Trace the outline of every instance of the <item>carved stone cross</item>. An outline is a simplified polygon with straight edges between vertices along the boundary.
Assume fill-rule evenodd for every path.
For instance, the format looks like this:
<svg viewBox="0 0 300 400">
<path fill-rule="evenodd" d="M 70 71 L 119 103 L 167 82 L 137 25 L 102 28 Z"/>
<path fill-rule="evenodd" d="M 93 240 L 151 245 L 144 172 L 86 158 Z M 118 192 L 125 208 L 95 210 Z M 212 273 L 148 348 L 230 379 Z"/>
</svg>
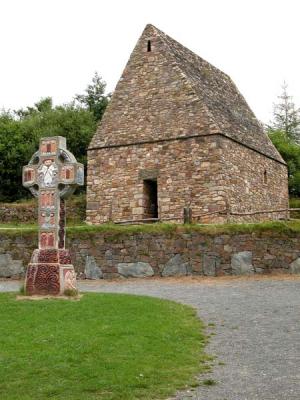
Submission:
<svg viewBox="0 0 300 400">
<path fill-rule="evenodd" d="M 77 186 L 84 184 L 84 168 L 66 148 L 66 139 L 61 136 L 41 138 L 39 149 L 33 156 L 27 166 L 23 167 L 23 186 L 29 189 L 34 196 L 38 198 L 39 234 L 38 249 L 34 250 L 32 257 L 27 269 L 25 281 L 25 292 L 30 295 L 35 294 L 63 294 L 66 289 L 76 289 L 76 277 L 69 253 L 65 248 L 65 200 L 73 193 Z"/>
</svg>

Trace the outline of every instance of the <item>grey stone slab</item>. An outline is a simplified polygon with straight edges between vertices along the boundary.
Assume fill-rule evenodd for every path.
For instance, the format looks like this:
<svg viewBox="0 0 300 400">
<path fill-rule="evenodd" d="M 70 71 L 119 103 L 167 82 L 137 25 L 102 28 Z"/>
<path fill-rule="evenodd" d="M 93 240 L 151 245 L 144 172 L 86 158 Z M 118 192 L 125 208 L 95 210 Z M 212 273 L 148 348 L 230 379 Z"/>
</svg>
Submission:
<svg viewBox="0 0 300 400">
<path fill-rule="evenodd" d="M 180 254 L 177 254 L 171 258 L 165 265 L 162 270 L 161 275 L 165 277 L 170 276 L 184 276 L 190 273 L 191 272 L 191 268 L 189 263 L 185 262 Z"/>
<path fill-rule="evenodd" d="M 216 276 L 218 270 L 220 266 L 220 261 L 221 261 L 219 256 L 211 254 L 203 254 L 202 260 L 203 266 L 203 274 L 206 276 Z"/>
<path fill-rule="evenodd" d="M 10 254 L 0 254 L 0 278 L 7 278 L 19 275 L 23 275 L 24 273 L 24 269 L 22 260 L 13 260 Z"/>
<path fill-rule="evenodd" d="M 232 273 L 235 275 L 251 274 L 254 273 L 254 268 L 252 264 L 252 252 L 248 251 L 244 251 L 237 253 L 233 254 L 231 261 Z"/>
<path fill-rule="evenodd" d="M 135 278 L 149 277 L 154 275 L 154 271 L 149 263 L 141 262 L 136 262 L 134 263 L 121 263 L 117 264 L 118 273 L 123 276 L 126 277 L 137 277 Z"/>
<path fill-rule="evenodd" d="M 92 280 L 96 279 L 100 279 L 103 278 L 103 274 L 101 268 L 98 266 L 96 261 L 94 257 L 92 256 L 86 256 L 86 261 L 85 268 L 84 272 L 87 279 L 92 279 Z"/>
<path fill-rule="evenodd" d="M 300 258 L 298 258 L 290 264 L 290 272 L 294 274 L 300 274 Z"/>
</svg>

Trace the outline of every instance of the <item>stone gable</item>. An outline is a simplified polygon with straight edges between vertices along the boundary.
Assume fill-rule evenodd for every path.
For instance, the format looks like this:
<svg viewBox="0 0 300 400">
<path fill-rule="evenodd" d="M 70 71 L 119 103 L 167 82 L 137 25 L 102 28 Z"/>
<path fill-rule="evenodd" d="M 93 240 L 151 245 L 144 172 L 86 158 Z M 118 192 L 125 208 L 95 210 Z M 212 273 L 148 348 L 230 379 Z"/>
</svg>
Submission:
<svg viewBox="0 0 300 400">
<path fill-rule="evenodd" d="M 125 144 L 194 135 L 205 135 L 213 133 L 220 133 L 284 163 L 280 155 L 263 130 L 261 125 L 230 77 L 152 25 L 147 25 L 132 53 L 114 92 L 111 102 L 94 138 L 91 143 L 90 148 Z"/>
<path fill-rule="evenodd" d="M 114 92 L 111 101 L 99 126 L 98 130 L 91 143 L 90 148 L 125 144 L 175 138 L 185 136 L 197 135 L 200 131 L 204 134 L 217 133 L 218 131 L 213 120 L 208 113 L 205 104 L 201 103 L 190 82 L 172 57 L 166 43 L 158 30 L 149 25 L 147 26 L 133 51 Z M 147 41 L 151 39 L 151 51 L 147 51 Z"/>
</svg>

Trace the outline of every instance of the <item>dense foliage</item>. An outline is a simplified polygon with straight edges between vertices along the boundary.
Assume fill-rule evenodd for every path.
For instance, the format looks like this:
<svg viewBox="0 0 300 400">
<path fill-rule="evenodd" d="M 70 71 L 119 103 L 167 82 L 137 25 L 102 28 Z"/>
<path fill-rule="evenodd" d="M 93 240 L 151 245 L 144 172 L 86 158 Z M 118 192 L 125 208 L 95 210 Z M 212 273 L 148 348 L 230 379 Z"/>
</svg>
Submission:
<svg viewBox="0 0 300 400">
<path fill-rule="evenodd" d="M 282 131 L 270 131 L 269 135 L 273 143 L 286 162 L 288 166 L 289 182 L 289 192 L 294 196 L 300 196 L 300 146 L 296 143 Z"/>
<path fill-rule="evenodd" d="M 66 137 L 69 150 L 74 154 L 78 161 L 86 164 L 86 150 L 95 131 L 97 123 L 102 117 L 111 95 L 105 93 L 106 84 L 96 72 L 91 83 L 87 87 L 84 94 L 77 94 L 71 102 L 64 105 L 54 106 L 50 97 L 44 98 L 32 106 L 15 111 L 0 111 L 0 201 L 15 201 L 29 196 L 29 192 L 22 188 L 21 182 L 22 166 L 27 164 L 31 157 L 38 147 L 40 137 L 60 135 Z M 289 191 L 294 196 L 300 196 L 300 146 L 296 143 L 300 143 L 300 111 L 295 106 L 287 92 L 287 86 L 283 84 L 283 92 L 279 99 L 279 103 L 274 105 L 273 121 L 268 127 L 268 133 L 273 143 L 287 163 L 289 172 Z"/>
<path fill-rule="evenodd" d="M 28 192 L 22 188 L 21 182 L 22 166 L 27 164 L 33 154 L 37 150 L 40 137 L 60 135 L 66 137 L 68 148 L 75 156 L 79 162 L 86 163 L 86 150 L 93 134 L 96 128 L 97 122 L 102 116 L 106 106 L 109 100 L 109 96 L 104 95 L 105 86 L 100 77 L 96 74 L 93 80 L 93 84 L 88 86 L 86 94 L 82 95 L 80 103 L 78 94 L 75 100 L 67 104 L 54 107 L 50 97 L 42 99 L 32 107 L 11 112 L 3 111 L 0 115 L 0 201 L 14 201 L 24 197 L 28 196 Z M 93 90 L 94 83 L 96 85 Z"/>
<path fill-rule="evenodd" d="M 85 94 L 77 94 L 74 99 L 82 106 L 86 108 L 93 113 L 97 121 L 101 120 L 102 117 L 110 99 L 110 94 L 106 95 L 105 94 L 106 83 L 102 79 L 96 72 L 92 80 L 92 83 L 88 85 L 86 89 Z"/>
<path fill-rule="evenodd" d="M 268 133 L 273 143 L 287 164 L 288 168 L 289 184 L 289 191 L 292 196 L 300 196 L 300 115 L 300 109 L 295 106 L 291 96 L 287 93 L 287 85 L 285 82 L 282 86 L 282 94 L 278 98 L 278 102 L 273 105 L 273 119 L 267 127 Z"/>
</svg>

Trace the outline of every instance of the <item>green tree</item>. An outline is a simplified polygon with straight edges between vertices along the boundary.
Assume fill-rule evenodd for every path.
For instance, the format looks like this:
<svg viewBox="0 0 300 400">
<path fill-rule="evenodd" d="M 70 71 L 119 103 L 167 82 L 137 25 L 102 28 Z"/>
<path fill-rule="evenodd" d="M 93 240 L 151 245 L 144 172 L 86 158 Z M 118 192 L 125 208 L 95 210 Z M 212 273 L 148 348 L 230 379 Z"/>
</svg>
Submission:
<svg viewBox="0 0 300 400">
<path fill-rule="evenodd" d="M 292 96 L 289 96 L 287 90 L 288 85 L 284 82 L 282 86 L 282 95 L 278 96 L 279 102 L 273 105 L 273 120 L 269 126 L 270 131 L 280 131 L 284 133 L 288 138 L 293 140 L 297 143 L 300 143 L 300 109 L 296 107 L 293 101 Z"/>
<path fill-rule="evenodd" d="M 92 83 L 88 85 L 85 91 L 85 94 L 77 94 L 75 97 L 75 101 L 82 106 L 86 108 L 93 113 L 96 120 L 97 121 L 101 120 L 102 117 L 110 99 L 110 94 L 105 95 L 106 84 L 101 77 L 96 71 L 92 79 Z"/>
<path fill-rule="evenodd" d="M 29 196 L 28 191 L 22 188 L 22 166 L 26 165 L 37 148 L 41 137 L 60 135 L 66 137 L 68 148 L 75 156 L 79 162 L 86 164 L 86 150 L 96 129 L 97 122 L 101 119 L 111 95 L 105 95 L 106 84 L 97 72 L 90 83 L 83 95 L 77 95 L 73 101 L 67 104 L 53 107 L 52 97 L 42 98 L 32 106 L 12 112 L 0 111 L 0 201 L 14 201 Z"/>
<path fill-rule="evenodd" d="M 279 131 L 270 131 L 269 135 L 273 143 L 283 158 L 286 162 L 288 167 L 288 175 L 289 191 L 291 195 L 296 196 L 300 196 L 300 146 L 295 143 L 291 138 L 286 135 L 286 132 L 277 130 Z"/>
<path fill-rule="evenodd" d="M 15 120 L 13 116 L 7 113 L 3 113 L 0 117 L 0 201 L 11 201 L 23 197 L 26 192 L 22 187 L 21 180 L 22 165 L 27 164 L 31 154 L 35 151 L 34 141 L 31 134 L 24 136 L 19 121 Z M 27 162 L 24 163 L 25 159 Z"/>
<path fill-rule="evenodd" d="M 31 157 L 38 147 L 40 138 L 46 136 L 55 136 L 60 135 L 66 137 L 68 148 L 75 156 L 79 162 L 86 164 L 86 150 L 95 131 L 97 122 L 92 112 L 82 107 L 76 106 L 74 102 L 66 105 L 53 107 L 51 98 L 47 98 L 41 100 L 32 107 L 12 113 L 3 111 L 0 115 L 0 201 L 13 201 L 24 197 L 28 197 L 28 191 L 22 188 L 22 166 L 27 164 Z"/>
</svg>

